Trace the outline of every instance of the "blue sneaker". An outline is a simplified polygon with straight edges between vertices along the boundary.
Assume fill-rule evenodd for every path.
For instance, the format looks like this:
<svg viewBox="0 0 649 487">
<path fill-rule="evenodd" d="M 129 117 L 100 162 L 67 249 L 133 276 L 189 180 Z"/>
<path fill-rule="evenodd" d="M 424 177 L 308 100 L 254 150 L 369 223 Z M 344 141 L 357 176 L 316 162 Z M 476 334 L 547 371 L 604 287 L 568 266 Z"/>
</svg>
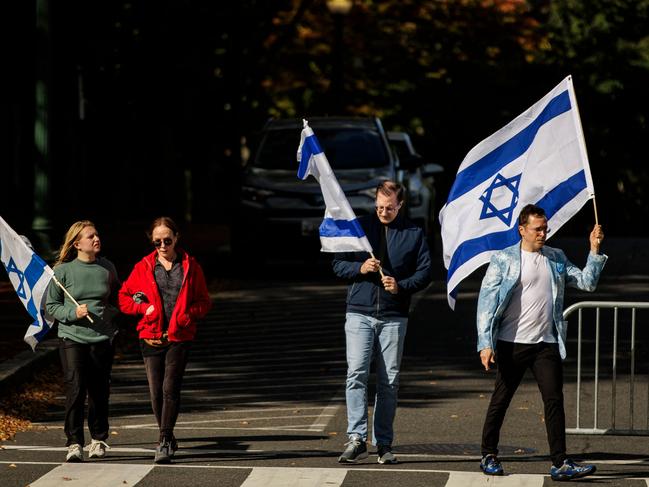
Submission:
<svg viewBox="0 0 649 487">
<path fill-rule="evenodd" d="M 570 459 L 566 459 L 561 467 L 552 466 L 550 472 L 552 480 L 559 481 L 565 481 L 584 477 L 593 474 L 596 470 L 596 465 L 583 465 L 576 463 Z"/>
<path fill-rule="evenodd" d="M 496 455 L 492 454 L 488 454 L 483 457 L 480 463 L 480 469 L 487 475 L 500 476 L 504 475 L 504 471 L 502 466 Z"/>
</svg>

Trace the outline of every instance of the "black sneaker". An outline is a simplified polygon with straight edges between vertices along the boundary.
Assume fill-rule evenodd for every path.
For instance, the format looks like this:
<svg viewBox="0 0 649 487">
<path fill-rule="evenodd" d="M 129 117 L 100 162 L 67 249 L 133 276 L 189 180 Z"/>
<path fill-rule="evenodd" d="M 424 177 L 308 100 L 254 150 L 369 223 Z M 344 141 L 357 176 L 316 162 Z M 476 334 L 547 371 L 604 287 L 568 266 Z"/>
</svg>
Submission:
<svg viewBox="0 0 649 487">
<path fill-rule="evenodd" d="M 169 441 L 163 439 L 160 443 L 156 449 L 155 454 L 154 463 L 159 464 L 167 464 L 171 462 L 171 445 Z"/>
<path fill-rule="evenodd" d="M 368 457 L 367 446 L 365 441 L 358 437 L 352 437 L 348 443 L 346 443 L 346 448 L 338 459 L 339 463 L 355 463 L 359 460 L 364 459 Z"/>
<path fill-rule="evenodd" d="M 387 445 L 378 445 L 378 449 L 377 453 L 378 457 L 378 464 L 394 464 L 398 463 L 396 456 L 392 452 L 391 446 Z"/>
</svg>

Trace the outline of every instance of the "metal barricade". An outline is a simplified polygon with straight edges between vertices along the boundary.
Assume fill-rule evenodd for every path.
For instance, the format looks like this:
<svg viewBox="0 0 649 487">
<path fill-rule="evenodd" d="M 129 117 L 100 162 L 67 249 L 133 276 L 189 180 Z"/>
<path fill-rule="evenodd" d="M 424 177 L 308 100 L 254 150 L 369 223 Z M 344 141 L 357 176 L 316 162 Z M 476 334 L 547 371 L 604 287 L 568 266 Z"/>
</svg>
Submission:
<svg viewBox="0 0 649 487">
<path fill-rule="evenodd" d="M 566 428 L 566 433 L 600 435 L 604 434 L 623 435 L 649 435 L 649 408 L 647 412 L 647 421 L 645 429 L 634 429 L 634 414 L 636 367 L 636 309 L 649 309 L 649 302 L 584 301 L 575 304 L 567 308 L 562 315 L 565 321 L 576 310 L 578 315 L 577 376 L 576 419 L 576 428 Z M 618 356 L 618 313 L 619 309 L 631 309 L 630 363 L 629 382 L 629 429 L 617 429 L 616 424 L 616 415 Z M 581 428 L 582 359 L 582 313 L 583 309 L 595 309 L 595 346 L 594 381 L 593 428 Z M 600 363 L 600 309 L 613 309 L 612 373 L 611 378 L 611 428 L 600 428 L 598 414 L 600 407 L 599 401 Z M 649 399 L 649 384 L 648 386 L 648 401 Z"/>
</svg>

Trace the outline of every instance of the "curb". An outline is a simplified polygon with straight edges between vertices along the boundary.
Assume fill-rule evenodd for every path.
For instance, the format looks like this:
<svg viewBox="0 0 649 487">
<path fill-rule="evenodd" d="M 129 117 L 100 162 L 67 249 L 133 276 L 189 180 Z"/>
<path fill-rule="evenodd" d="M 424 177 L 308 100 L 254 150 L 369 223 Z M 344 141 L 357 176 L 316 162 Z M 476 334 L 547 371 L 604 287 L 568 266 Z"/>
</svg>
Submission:
<svg viewBox="0 0 649 487">
<path fill-rule="evenodd" d="M 58 339 L 49 339 L 40 343 L 37 347 L 35 353 L 30 350 L 21 352 L 12 358 L 0 363 L 0 389 L 4 392 L 10 387 L 30 380 L 36 372 L 40 370 L 50 363 L 56 357 L 58 349 Z"/>
</svg>

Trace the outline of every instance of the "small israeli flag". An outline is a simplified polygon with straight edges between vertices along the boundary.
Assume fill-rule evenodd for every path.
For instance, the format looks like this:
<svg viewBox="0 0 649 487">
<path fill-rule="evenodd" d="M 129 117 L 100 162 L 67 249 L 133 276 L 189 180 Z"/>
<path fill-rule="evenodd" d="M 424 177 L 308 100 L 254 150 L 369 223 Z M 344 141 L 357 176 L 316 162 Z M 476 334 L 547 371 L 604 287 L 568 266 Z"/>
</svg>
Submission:
<svg viewBox="0 0 649 487">
<path fill-rule="evenodd" d="M 29 327 L 23 340 L 34 349 L 52 327 L 54 320 L 45 314 L 45 304 L 47 288 L 54 274 L 52 269 L 31 249 L 24 238 L 19 235 L 0 216 L 0 259 L 6 270 L 9 278 L 26 310 L 32 317 L 34 321 Z"/>
<path fill-rule="evenodd" d="M 297 153 L 297 159 L 299 163 L 298 178 L 305 180 L 310 174 L 319 182 L 326 206 L 324 219 L 319 228 L 319 234 L 323 252 L 346 252 L 363 251 L 372 252 L 372 248 L 363 230 L 346 198 L 312 129 L 308 126 L 308 122 L 304 119 L 304 127 L 301 133 L 301 139 Z"/>
<path fill-rule="evenodd" d="M 531 202 L 545 209 L 552 235 L 578 211 L 595 194 L 572 80 L 569 75 L 543 98 L 507 125 L 474 147 L 461 163 L 447 201 L 440 213 L 442 232 L 444 262 L 447 269 L 447 290 L 449 305 L 453 308 L 459 283 L 481 265 L 489 262 L 491 255 L 520 241 L 517 218 L 521 208 Z"/>
</svg>

